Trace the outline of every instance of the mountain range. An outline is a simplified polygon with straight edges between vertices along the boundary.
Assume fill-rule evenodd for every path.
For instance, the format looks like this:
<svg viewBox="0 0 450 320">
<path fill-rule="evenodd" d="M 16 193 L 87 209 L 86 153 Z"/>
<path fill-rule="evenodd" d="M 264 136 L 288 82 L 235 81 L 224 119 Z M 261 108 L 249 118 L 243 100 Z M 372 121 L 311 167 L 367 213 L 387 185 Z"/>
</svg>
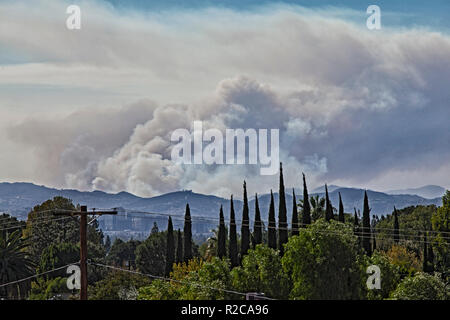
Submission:
<svg viewBox="0 0 450 320">
<path fill-rule="evenodd" d="M 0 183 L 0 211 L 9 213 L 21 219 L 25 219 L 28 212 L 36 205 L 56 196 L 62 196 L 73 200 L 74 204 L 81 204 L 86 205 L 90 208 L 120 208 L 124 212 L 142 211 L 160 214 L 184 215 L 186 203 L 189 203 L 193 220 L 197 218 L 209 219 L 211 223 L 217 218 L 220 206 L 224 207 L 225 216 L 228 217 L 230 200 L 212 195 L 205 195 L 186 190 L 169 193 L 149 198 L 142 198 L 126 192 L 122 192 L 114 194 L 100 191 L 86 192 L 68 189 L 57 189 L 40 186 L 30 183 Z M 413 205 L 441 205 L 441 197 L 445 190 L 439 187 L 440 196 L 429 199 L 415 194 L 391 194 L 369 190 L 367 190 L 372 214 L 377 215 L 388 214 L 392 212 L 394 206 L 401 208 Z M 353 213 L 354 208 L 362 210 L 364 189 L 348 188 L 330 185 L 328 188 L 330 199 L 334 207 L 338 207 L 338 194 L 341 193 L 344 205 L 345 212 Z M 262 194 L 258 196 L 262 218 L 267 219 L 270 200 L 270 194 Z M 292 212 L 292 189 L 286 189 L 286 200 L 289 220 Z M 241 217 L 242 201 L 235 198 L 234 203 L 237 219 Z M 249 206 L 252 218 L 254 208 L 254 197 L 249 189 Z M 320 187 L 311 191 L 310 196 L 317 194 L 324 197 L 324 187 Z M 274 194 L 276 212 L 278 210 L 278 193 Z M 302 198 L 301 190 L 296 190 L 297 196 L 297 201 Z M 411 190 L 425 191 L 426 187 Z"/>
</svg>

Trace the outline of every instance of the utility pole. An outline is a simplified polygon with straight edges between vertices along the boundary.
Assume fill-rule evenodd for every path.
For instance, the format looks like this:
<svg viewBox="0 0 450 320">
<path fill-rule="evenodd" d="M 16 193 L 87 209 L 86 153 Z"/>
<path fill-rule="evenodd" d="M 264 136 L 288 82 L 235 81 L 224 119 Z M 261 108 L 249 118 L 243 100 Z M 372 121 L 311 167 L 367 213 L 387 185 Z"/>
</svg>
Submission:
<svg viewBox="0 0 450 320">
<path fill-rule="evenodd" d="M 87 210 L 87 206 L 81 206 L 80 212 L 69 212 L 71 213 L 63 212 L 56 212 L 55 215 L 61 215 L 80 216 L 80 273 L 81 271 L 80 280 L 80 286 L 81 284 L 80 293 L 80 300 L 87 300 L 88 277 L 87 266 L 87 259 L 88 255 L 87 248 L 87 215 L 97 215 L 99 216 L 109 214 L 115 215 L 118 213 L 115 209 L 111 211 L 95 211 L 95 209 L 89 213 Z"/>
</svg>

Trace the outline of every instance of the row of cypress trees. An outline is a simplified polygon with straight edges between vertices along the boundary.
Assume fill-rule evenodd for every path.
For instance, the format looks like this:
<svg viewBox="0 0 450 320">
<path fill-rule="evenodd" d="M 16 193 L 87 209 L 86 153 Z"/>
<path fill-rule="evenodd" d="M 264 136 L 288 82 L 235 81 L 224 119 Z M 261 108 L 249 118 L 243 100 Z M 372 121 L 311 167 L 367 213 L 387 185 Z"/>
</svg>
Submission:
<svg viewBox="0 0 450 320">
<path fill-rule="evenodd" d="M 247 252 L 252 244 L 253 247 L 263 242 L 263 236 L 264 224 L 261 217 L 257 193 L 255 196 L 255 213 L 253 234 L 250 231 L 249 209 L 246 182 L 244 181 L 243 187 L 244 191 L 243 198 L 243 210 L 241 228 L 241 241 L 240 250 L 238 250 L 238 246 L 234 205 L 232 195 L 230 201 L 230 217 L 228 251 L 226 247 L 226 230 L 222 206 L 220 209 L 220 221 L 218 233 L 217 255 L 224 258 L 228 254 L 232 267 L 238 266 L 240 260 Z M 281 255 L 283 254 L 284 244 L 287 243 L 289 234 L 287 218 L 287 213 L 283 171 L 282 165 L 280 162 L 279 192 L 278 225 L 276 225 L 275 212 L 275 203 L 272 189 L 268 217 L 268 231 L 267 238 L 269 247 L 275 249 L 279 249 Z M 298 220 L 297 204 L 294 189 L 293 196 L 292 228 L 291 235 L 298 235 L 300 227 L 311 223 L 311 208 L 308 200 L 305 202 L 302 212 L 302 222 Z M 304 199 L 309 199 L 306 183 L 305 175 L 303 173 L 304 195 Z"/>
<path fill-rule="evenodd" d="M 176 251 L 175 248 L 175 239 L 172 218 L 169 216 L 168 222 L 167 237 L 165 273 L 165 276 L 169 276 L 172 269 L 174 263 L 186 262 L 193 258 L 192 245 L 192 223 L 189 204 L 186 204 L 184 223 L 183 236 L 180 229 L 178 229 L 177 234 L 177 240 Z"/>
<path fill-rule="evenodd" d="M 230 201 L 230 215 L 228 251 L 226 247 L 227 234 L 224 215 L 222 206 L 220 207 L 217 252 L 217 256 L 221 258 L 228 256 L 232 267 L 238 266 L 242 257 L 249 251 L 251 244 L 253 247 L 263 242 L 263 234 L 264 226 L 259 208 L 258 195 L 255 193 L 255 213 L 253 234 L 250 230 L 249 208 L 246 183 L 244 180 L 243 189 L 243 210 L 241 228 L 241 237 L 240 250 L 238 250 L 237 226 L 232 194 Z M 282 256 L 284 252 L 284 245 L 288 240 L 289 232 L 287 220 L 287 213 L 284 181 L 282 163 L 280 163 L 279 190 L 278 229 L 276 223 L 274 197 L 271 189 L 271 195 L 268 218 L 268 229 L 267 240 L 269 248 L 278 249 Z M 185 211 L 184 236 L 178 228 L 176 252 L 172 220 L 169 216 L 167 240 L 166 276 L 170 273 L 174 262 L 186 262 L 192 258 L 192 222 L 188 203 Z M 359 226 L 359 220 L 355 207 L 354 225 L 355 233 L 359 238 L 362 246 L 368 255 L 371 255 L 375 241 L 372 235 L 370 223 L 370 211 L 367 192 L 364 192 L 362 227 Z M 301 221 L 299 221 L 295 192 L 293 188 L 293 203 L 291 227 L 291 235 L 298 235 L 300 227 L 305 227 L 311 223 L 311 207 L 305 176 L 303 172 L 303 199 L 301 215 Z M 329 197 L 327 184 L 325 187 L 325 217 L 327 221 L 334 219 L 333 208 Z M 345 223 L 344 209 L 341 194 L 339 193 L 338 221 Z M 399 242 L 397 209 L 394 209 L 394 241 Z"/>
</svg>

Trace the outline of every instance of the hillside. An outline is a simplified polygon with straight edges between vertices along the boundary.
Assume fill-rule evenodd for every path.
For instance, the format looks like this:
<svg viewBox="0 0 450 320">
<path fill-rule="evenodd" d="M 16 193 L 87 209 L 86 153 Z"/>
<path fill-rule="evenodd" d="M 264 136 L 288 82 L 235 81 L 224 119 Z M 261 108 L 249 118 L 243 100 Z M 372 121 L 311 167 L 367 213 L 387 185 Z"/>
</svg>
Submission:
<svg viewBox="0 0 450 320">
<path fill-rule="evenodd" d="M 132 211 L 142 211 L 176 215 L 174 222 L 176 228 L 181 228 L 183 223 L 181 216 L 185 213 L 185 204 L 189 202 L 195 226 L 196 231 L 206 231 L 215 224 L 220 206 L 223 205 L 227 220 L 229 212 L 229 200 L 217 196 L 200 194 L 189 191 L 179 191 L 148 198 L 141 198 L 126 192 L 122 192 L 115 194 L 106 193 L 101 191 L 85 192 L 67 189 L 60 190 L 36 185 L 29 183 L 0 183 L 0 211 L 7 212 L 21 219 L 26 219 L 26 215 L 32 207 L 56 196 L 61 196 L 72 199 L 75 204 L 84 204 L 91 208 L 124 208 L 132 219 L 128 219 L 128 223 L 124 223 L 125 218 L 117 217 L 113 221 L 111 217 L 101 219 L 104 229 L 115 229 L 146 230 L 156 221 L 165 226 L 166 216 L 144 215 Z M 421 204 L 426 205 L 431 204 L 440 205 L 441 198 L 428 199 L 415 195 L 392 195 L 385 193 L 368 190 L 368 195 L 373 214 L 379 215 L 391 213 L 394 205 L 398 208 Z M 338 191 L 342 196 L 346 212 L 353 212 L 354 208 L 361 209 L 364 189 L 333 187 L 329 195 L 334 207 L 338 206 Z M 270 198 L 270 194 L 259 195 L 259 201 L 262 218 L 267 220 Z M 290 221 L 292 210 L 292 190 L 286 190 L 288 217 Z M 235 199 L 235 208 L 237 219 L 241 218 L 242 200 Z M 250 197 L 249 205 L 252 218 L 254 210 L 254 198 Z M 278 208 L 278 194 L 274 193 L 275 207 Z M 301 199 L 301 195 L 297 195 L 297 199 Z M 323 192 L 318 195 L 324 196 Z"/>
</svg>

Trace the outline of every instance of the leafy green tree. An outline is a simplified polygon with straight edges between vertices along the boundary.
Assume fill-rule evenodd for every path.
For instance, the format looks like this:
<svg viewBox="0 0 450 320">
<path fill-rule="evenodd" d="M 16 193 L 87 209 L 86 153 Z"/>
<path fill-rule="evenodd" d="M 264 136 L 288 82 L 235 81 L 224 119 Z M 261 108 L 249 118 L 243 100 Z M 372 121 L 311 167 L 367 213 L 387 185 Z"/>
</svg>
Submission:
<svg viewBox="0 0 450 320">
<path fill-rule="evenodd" d="M 393 244 L 400 244 L 416 254 L 419 258 L 423 253 L 423 232 L 432 229 L 432 215 L 436 213 L 437 208 L 433 205 L 425 206 L 420 205 L 418 206 L 412 206 L 401 209 L 396 208 L 393 212 L 377 222 L 375 227 L 377 247 L 387 252 Z M 393 240 L 398 237 L 395 233 L 395 211 L 396 212 L 399 228 L 398 238 L 399 242 L 397 243 Z M 434 231 L 428 240 L 428 242 L 433 242 Z"/>
<path fill-rule="evenodd" d="M 263 232 L 263 228 L 260 211 L 259 207 L 258 198 L 257 194 L 255 194 L 255 214 L 254 233 L 254 238 L 253 249 L 257 245 L 262 243 Z"/>
<path fill-rule="evenodd" d="M 57 216 L 53 210 L 57 209 L 62 210 L 74 211 L 77 209 L 73 204 L 71 200 L 61 197 L 55 197 L 51 200 L 48 200 L 41 204 L 34 207 L 32 211 L 28 215 L 27 222 L 27 226 L 24 232 L 24 236 L 30 239 L 31 243 L 29 249 L 31 254 L 37 261 L 41 255 L 43 250 L 51 245 L 64 242 L 73 243 L 79 242 L 79 219 L 75 217 L 72 218 Z M 37 221 L 41 221 L 41 223 L 37 223 Z"/>
<path fill-rule="evenodd" d="M 401 274 L 405 275 L 407 274 L 411 275 L 420 270 L 420 264 L 414 252 L 407 249 L 406 247 L 398 245 L 392 245 L 390 249 L 385 253 L 391 263 L 395 265 L 399 268 Z"/>
<path fill-rule="evenodd" d="M 173 281 L 155 280 L 149 285 L 140 289 L 138 299 L 143 300 L 216 300 L 238 298 L 234 295 L 223 291 L 231 288 L 231 280 L 228 261 L 214 256 L 210 261 L 204 261 L 193 259 L 186 263 L 176 265 L 171 275 Z"/>
<path fill-rule="evenodd" d="M 186 262 L 193 258 L 192 245 L 192 222 L 190 212 L 189 204 L 186 204 L 185 216 L 184 227 L 184 261 Z"/>
<path fill-rule="evenodd" d="M 13 232 L 14 233 L 7 234 L 5 238 L 0 237 L 0 283 L 4 284 L 25 278 L 34 273 L 34 263 L 26 250 L 30 244 L 29 240 L 22 238 L 20 229 Z M 25 289 L 26 283 L 20 283 L 18 284 L 4 287 L 0 287 L 0 294 L 2 297 L 15 298 L 20 298 L 24 296 L 21 294 Z"/>
<path fill-rule="evenodd" d="M 24 236 L 30 239 L 30 245 L 28 249 L 35 261 L 39 261 L 41 255 L 43 250 L 51 245 L 65 242 L 75 244 L 79 242 L 79 217 L 62 217 L 54 213 L 57 211 L 79 211 L 79 206 L 75 207 L 70 199 L 58 196 L 41 204 L 34 207 L 32 211 L 28 214 L 27 222 L 27 226 L 24 232 Z M 103 246 L 103 234 L 99 228 L 98 221 L 94 219 L 88 224 L 87 237 L 88 242 L 92 243 L 97 246 Z"/>
<path fill-rule="evenodd" d="M 273 249 L 277 249 L 277 245 L 276 228 L 275 216 L 274 199 L 272 189 L 271 192 L 271 198 L 268 217 L 268 246 Z"/>
<path fill-rule="evenodd" d="M 64 243 L 53 244 L 46 248 L 41 255 L 39 264 L 37 269 L 37 273 L 41 273 L 55 269 L 63 266 L 69 264 L 78 262 L 80 258 L 80 250 L 79 246 L 71 243 L 66 243 L 62 242 Z M 54 278 L 58 276 L 65 277 L 66 275 L 66 270 L 61 270 L 45 276 L 43 277 L 46 279 Z"/>
<path fill-rule="evenodd" d="M 279 187 L 279 195 L 278 228 L 278 239 L 279 243 L 278 246 L 280 255 L 282 256 L 284 252 L 284 245 L 288 240 L 288 234 L 287 213 L 286 204 L 285 191 L 283 174 L 282 163 L 280 163 Z"/>
<path fill-rule="evenodd" d="M 238 250 L 237 238 L 236 225 L 235 214 L 233 200 L 233 195 L 231 195 L 230 206 L 230 220 L 229 251 L 229 256 L 230 262 L 232 267 L 235 267 L 239 265 Z"/>
<path fill-rule="evenodd" d="M 243 258 L 242 267 L 234 268 L 231 273 L 234 288 L 241 292 L 254 292 L 265 293 L 266 296 L 273 298 L 286 299 L 289 294 L 289 279 L 283 272 L 280 256 L 276 250 L 272 249 L 265 245 L 259 244 L 254 250 L 249 250 L 248 254 Z"/>
<path fill-rule="evenodd" d="M 141 272 L 148 274 L 159 276 L 163 276 L 165 273 L 166 262 L 167 244 L 167 231 L 162 232 L 151 233 L 147 239 L 137 246 L 135 250 L 136 262 L 137 269 Z"/>
<path fill-rule="evenodd" d="M 286 250 L 282 260 L 283 269 L 291 278 L 293 286 L 289 296 L 293 299 L 359 299 L 363 297 L 364 291 L 362 284 L 365 275 L 361 267 L 357 239 L 353 233 L 352 227 L 333 220 L 327 221 L 320 219 L 307 228 L 300 230 L 299 236 L 291 237 L 286 246 Z"/>
<path fill-rule="evenodd" d="M 113 271 L 108 273 L 105 278 L 88 287 L 88 296 L 90 300 L 136 300 L 138 295 L 138 290 L 142 287 L 150 285 L 151 281 L 148 277 L 121 271 Z"/>
<path fill-rule="evenodd" d="M 417 273 L 416 275 L 405 278 L 398 286 L 392 295 L 392 298 L 400 300 L 446 300 L 450 299 L 449 293 L 446 289 L 445 284 L 439 277 L 430 275 L 425 273 Z"/>
<path fill-rule="evenodd" d="M 26 226 L 26 222 L 17 219 L 17 218 L 5 213 L 1 213 L 3 214 L 0 214 L 0 228 L 3 230 L 0 230 L 0 238 L 6 239 L 8 235 L 13 233 L 18 230 L 22 231 Z"/>
<path fill-rule="evenodd" d="M 328 222 L 329 221 L 332 219 L 333 219 L 333 208 L 330 201 L 328 191 L 327 184 L 325 184 L 325 218 Z"/>
<path fill-rule="evenodd" d="M 241 236 L 241 242 L 240 259 L 242 260 L 243 257 L 247 252 L 250 247 L 250 229 L 249 210 L 247 194 L 246 184 L 245 180 L 243 186 L 244 190 L 244 194 L 243 211 L 242 215 Z"/>
<path fill-rule="evenodd" d="M 302 173 L 303 177 L 303 193 L 302 212 L 302 226 L 305 227 L 311 223 L 311 208 L 310 204 L 309 199 L 306 182 L 305 175 L 306 174 Z"/>
<path fill-rule="evenodd" d="M 126 242 L 118 238 L 116 238 L 106 258 L 106 260 L 108 263 L 118 267 L 122 267 L 127 266 L 134 269 L 136 268 L 136 251 L 137 247 L 142 243 L 136 240 L 130 240 Z M 157 235 L 160 233 L 152 233 Z"/>
<path fill-rule="evenodd" d="M 361 236 L 362 246 L 366 253 L 366 254 L 370 256 L 372 251 L 371 238 L 370 216 L 370 211 L 367 193 L 367 191 L 365 191 L 364 196 L 363 214 L 362 225 L 362 231 Z"/>
<path fill-rule="evenodd" d="M 171 217 L 169 215 L 168 224 L 167 235 L 166 244 L 167 242 L 166 251 L 166 261 L 165 272 L 165 276 L 169 276 L 171 271 L 172 271 L 173 264 L 175 261 L 175 243 L 173 231 L 173 226 Z"/>
<path fill-rule="evenodd" d="M 40 278 L 36 281 L 31 283 L 31 289 L 30 294 L 28 298 L 30 300 L 65 300 L 76 299 L 80 296 L 78 294 L 70 291 L 67 287 L 67 278 L 59 276 L 51 279 Z"/>
<path fill-rule="evenodd" d="M 225 225 L 223 210 L 222 206 L 220 207 L 219 222 L 220 220 L 219 225 L 218 235 L 217 240 L 218 238 L 217 252 L 217 256 L 220 258 L 226 257 L 226 241 L 227 233 Z"/>
<path fill-rule="evenodd" d="M 293 189 L 293 199 L 292 218 L 292 235 L 294 236 L 299 234 L 298 214 L 297 209 L 297 205 L 294 188 Z"/>
<path fill-rule="evenodd" d="M 338 221 L 339 221 L 343 223 L 345 223 L 344 208 L 342 200 L 341 194 L 339 191 L 339 206 Z"/>
<path fill-rule="evenodd" d="M 381 276 L 381 289 L 367 290 L 367 298 L 371 300 L 380 300 L 389 298 L 390 294 L 395 290 L 401 279 L 401 275 L 400 268 L 396 265 L 392 264 L 386 254 L 377 250 L 375 250 L 371 257 L 366 257 L 367 261 L 366 266 L 372 265 L 376 265 L 380 268 Z"/>
</svg>

